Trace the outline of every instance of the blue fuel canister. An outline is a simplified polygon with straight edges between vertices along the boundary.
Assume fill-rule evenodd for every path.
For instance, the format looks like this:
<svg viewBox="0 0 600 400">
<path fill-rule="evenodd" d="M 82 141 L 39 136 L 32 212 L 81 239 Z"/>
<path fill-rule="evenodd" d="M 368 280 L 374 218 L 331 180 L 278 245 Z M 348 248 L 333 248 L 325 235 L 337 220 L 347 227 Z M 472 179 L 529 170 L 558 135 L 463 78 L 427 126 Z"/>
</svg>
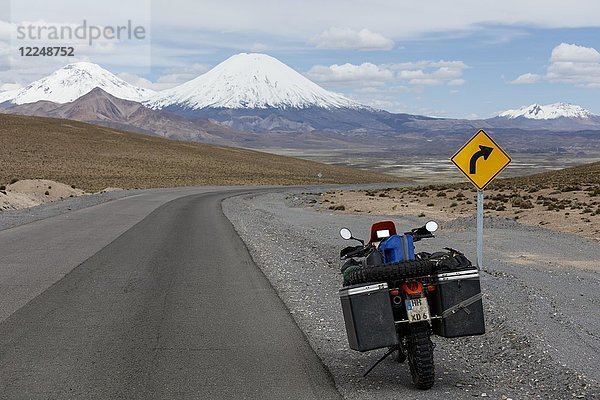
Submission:
<svg viewBox="0 0 600 400">
<path fill-rule="evenodd" d="M 379 243 L 378 249 L 383 255 L 386 263 L 391 263 L 410 260 L 414 260 L 414 247 L 412 235 L 393 235 Z"/>
</svg>

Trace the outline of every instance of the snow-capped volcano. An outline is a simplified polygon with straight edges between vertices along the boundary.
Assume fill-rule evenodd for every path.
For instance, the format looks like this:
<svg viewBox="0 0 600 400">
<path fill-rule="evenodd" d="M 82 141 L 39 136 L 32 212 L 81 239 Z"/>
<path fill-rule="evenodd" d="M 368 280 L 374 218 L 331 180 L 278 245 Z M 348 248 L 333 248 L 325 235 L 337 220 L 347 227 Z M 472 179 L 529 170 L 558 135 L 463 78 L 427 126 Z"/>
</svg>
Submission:
<svg viewBox="0 0 600 400">
<path fill-rule="evenodd" d="M 278 60 L 265 54 L 248 53 L 240 53 L 225 60 L 206 73 L 186 83 L 159 93 L 144 104 L 156 110 L 172 106 L 195 110 L 208 108 L 243 109 L 256 109 L 277 108 L 281 109 L 294 108 L 302 109 L 316 107 L 328 109 L 345 108 L 363 108 L 360 104 L 338 94 L 329 92 Z"/>
<path fill-rule="evenodd" d="M 57 70 L 50 75 L 34 82 L 23 88 L 8 92 L 0 93 L 0 103 L 8 101 L 18 105 L 44 100 L 62 104 L 70 102 L 88 93 L 95 88 L 99 88 L 116 97 L 122 99 L 140 102 L 154 95 L 153 91 L 133 86 L 96 64 L 87 62 L 77 62 L 65 66 Z"/>
<path fill-rule="evenodd" d="M 591 112 L 579 106 L 566 103 L 556 103 L 545 105 L 534 104 L 515 110 L 508 110 L 499 114 L 498 117 L 502 117 L 510 119 L 522 118 L 538 120 L 548 120 L 561 118 L 582 119 L 587 119 L 595 117 Z"/>
</svg>

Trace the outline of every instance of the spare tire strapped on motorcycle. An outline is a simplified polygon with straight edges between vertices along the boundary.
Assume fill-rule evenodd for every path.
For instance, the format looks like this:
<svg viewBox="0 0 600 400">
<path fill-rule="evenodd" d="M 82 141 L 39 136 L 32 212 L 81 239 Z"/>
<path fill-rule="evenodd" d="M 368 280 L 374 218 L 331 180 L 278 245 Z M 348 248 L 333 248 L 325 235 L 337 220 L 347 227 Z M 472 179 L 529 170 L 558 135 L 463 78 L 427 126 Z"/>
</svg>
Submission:
<svg viewBox="0 0 600 400">
<path fill-rule="evenodd" d="M 376 282 L 383 282 L 400 280 L 404 279 L 429 275 L 435 270 L 435 264 L 427 260 L 417 260 L 413 261 L 403 261 L 395 263 L 391 263 L 374 266 L 364 266 L 353 268 L 350 272 L 347 268 L 348 275 L 347 284 L 354 284 Z"/>
</svg>

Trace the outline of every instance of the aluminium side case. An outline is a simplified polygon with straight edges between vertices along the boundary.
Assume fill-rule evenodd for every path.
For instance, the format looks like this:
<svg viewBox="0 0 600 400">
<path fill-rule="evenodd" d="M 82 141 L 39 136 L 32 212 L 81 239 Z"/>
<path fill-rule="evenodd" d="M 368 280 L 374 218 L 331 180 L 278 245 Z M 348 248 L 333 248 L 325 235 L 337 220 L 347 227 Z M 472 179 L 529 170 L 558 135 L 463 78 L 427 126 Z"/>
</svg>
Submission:
<svg viewBox="0 0 600 400">
<path fill-rule="evenodd" d="M 342 306 L 348 340 L 350 348 L 362 352 L 392 346 L 398 344 L 398 338 L 396 332 L 392 307 L 387 283 L 366 284 L 354 285 L 340 289 L 339 294 Z"/>
<path fill-rule="evenodd" d="M 432 315 L 442 316 L 442 319 L 432 319 L 433 331 L 436 335 L 449 338 L 480 335 L 485 333 L 485 327 L 479 271 L 475 268 L 449 272 L 444 272 L 434 275 L 434 280 L 437 284 L 437 289 L 433 296 Z"/>
</svg>

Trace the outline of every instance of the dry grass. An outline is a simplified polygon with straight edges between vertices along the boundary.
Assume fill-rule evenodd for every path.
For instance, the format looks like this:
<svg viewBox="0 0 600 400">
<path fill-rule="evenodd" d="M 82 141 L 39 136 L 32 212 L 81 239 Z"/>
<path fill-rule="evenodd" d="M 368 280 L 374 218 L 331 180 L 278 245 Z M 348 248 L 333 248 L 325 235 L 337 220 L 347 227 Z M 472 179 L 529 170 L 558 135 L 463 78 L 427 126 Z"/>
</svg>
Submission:
<svg viewBox="0 0 600 400">
<path fill-rule="evenodd" d="M 496 180 L 485 192 L 484 210 L 487 216 L 494 216 L 514 219 L 527 225 L 542 226 L 558 231 L 576 233 L 588 237 L 600 240 L 600 162 L 523 177 Z M 462 184 L 434 185 L 407 188 L 357 191 L 347 191 L 329 192 L 321 199 L 323 207 L 334 210 L 340 210 L 342 205 L 346 211 L 363 213 L 395 215 L 416 215 L 445 221 L 458 217 L 471 216 L 476 212 L 476 191 L 470 183 Z"/>
<path fill-rule="evenodd" d="M 9 115 L 0 115 L 0 146 L 2 153 L 0 160 L 0 183 L 7 183 L 14 179 L 42 178 L 61 182 L 91 191 L 96 191 L 107 187 L 136 188 L 165 187 L 199 185 L 278 185 L 347 183 L 398 182 L 399 178 L 369 172 L 247 150 L 175 141 L 96 126 L 67 120 Z M 317 177 L 318 172 L 322 174 L 322 179 Z"/>
</svg>

